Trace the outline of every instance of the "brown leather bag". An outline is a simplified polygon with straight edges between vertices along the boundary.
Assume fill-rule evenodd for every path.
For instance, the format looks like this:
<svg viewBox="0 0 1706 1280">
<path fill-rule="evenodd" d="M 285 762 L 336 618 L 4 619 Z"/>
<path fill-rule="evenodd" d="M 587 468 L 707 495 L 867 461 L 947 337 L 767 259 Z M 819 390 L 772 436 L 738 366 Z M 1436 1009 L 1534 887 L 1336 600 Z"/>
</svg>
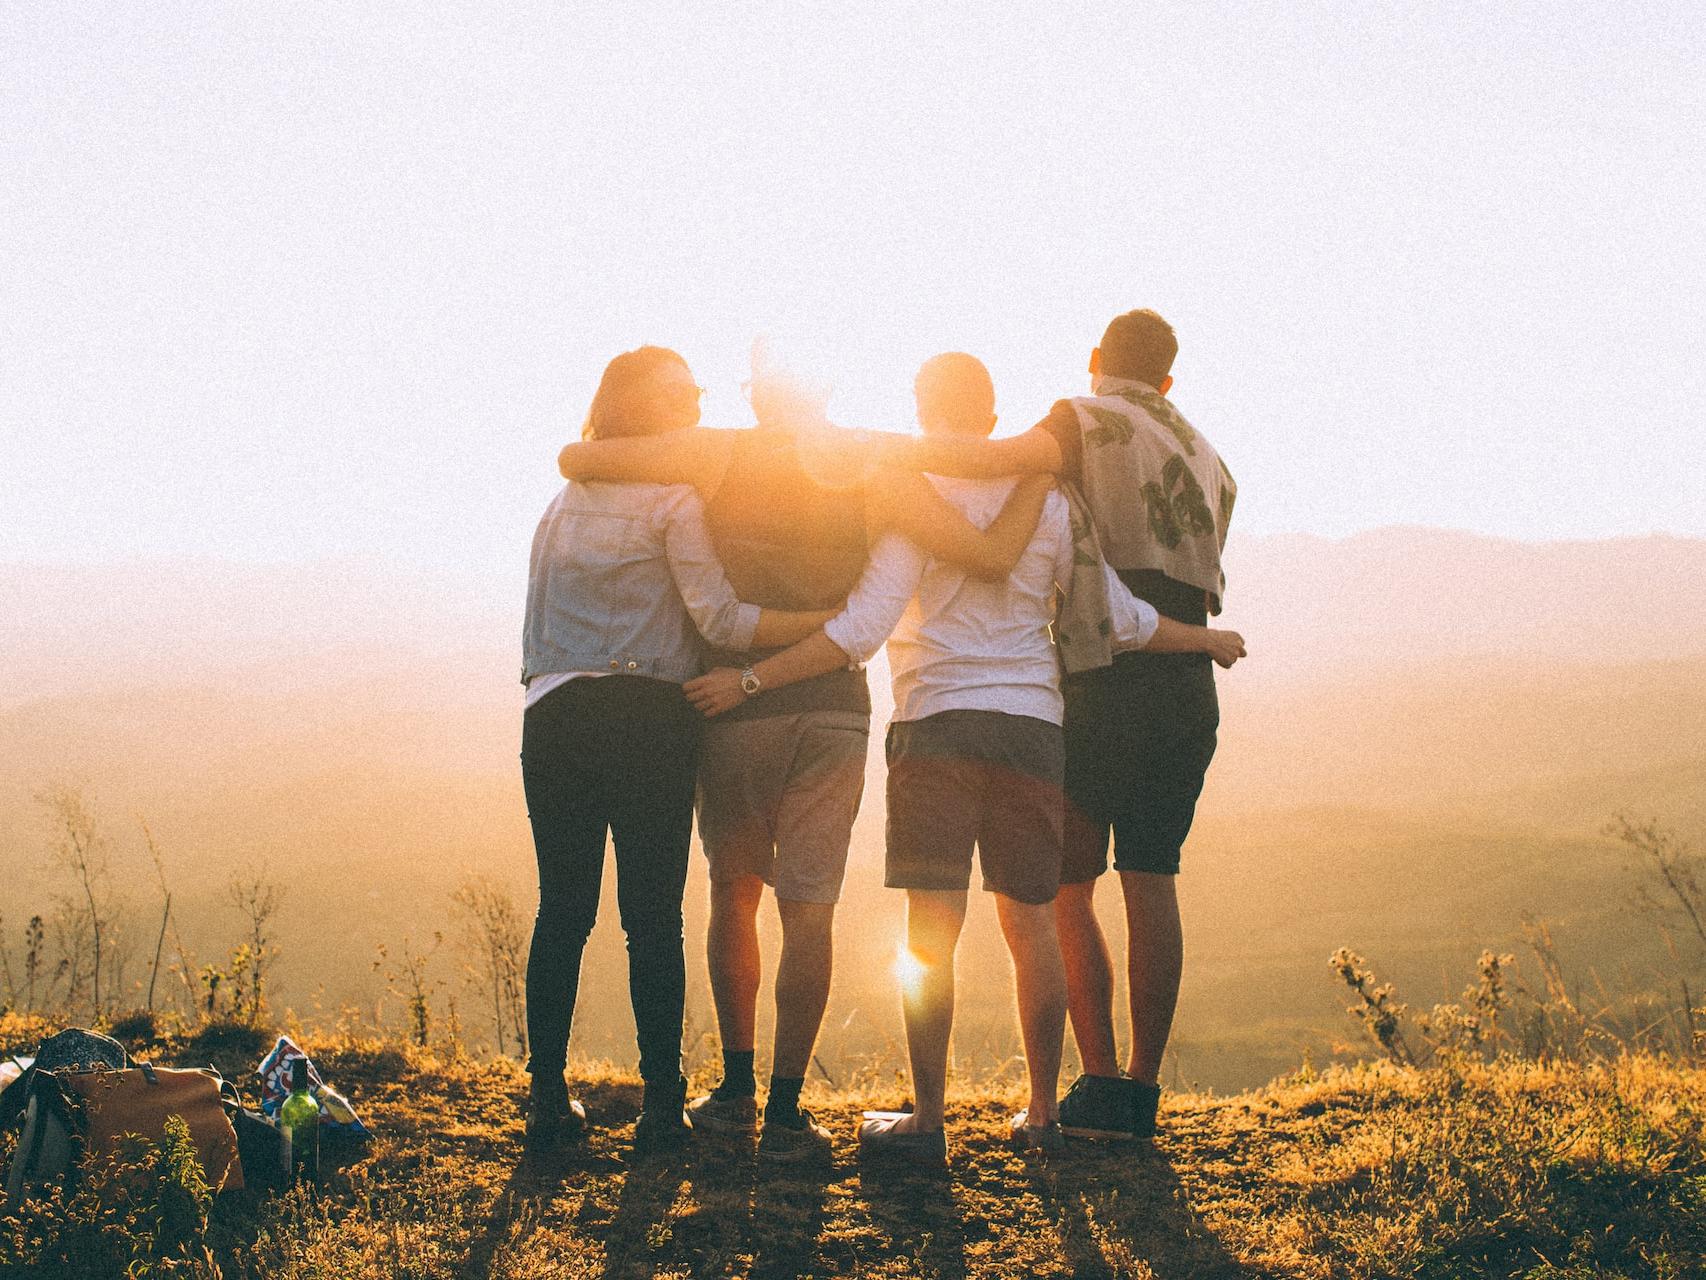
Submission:
<svg viewBox="0 0 1706 1280">
<path fill-rule="evenodd" d="M 120 1135 L 133 1132 L 158 1143 L 163 1137 L 167 1117 L 178 1114 L 185 1121 L 209 1185 L 216 1193 L 244 1186 L 235 1133 L 222 1099 L 220 1076 L 208 1070 L 154 1067 L 144 1064 L 133 1069 L 56 1073 L 63 1089 L 81 1103 L 81 1129 L 86 1151 L 105 1155 L 113 1150 Z"/>
</svg>

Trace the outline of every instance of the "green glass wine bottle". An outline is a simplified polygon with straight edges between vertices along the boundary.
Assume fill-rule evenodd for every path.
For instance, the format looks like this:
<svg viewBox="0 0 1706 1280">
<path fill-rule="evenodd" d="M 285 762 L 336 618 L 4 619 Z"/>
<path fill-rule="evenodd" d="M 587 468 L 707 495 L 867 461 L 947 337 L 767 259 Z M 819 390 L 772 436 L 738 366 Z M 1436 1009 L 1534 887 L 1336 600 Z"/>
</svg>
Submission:
<svg viewBox="0 0 1706 1280">
<path fill-rule="evenodd" d="M 319 1105 L 310 1090 L 307 1058 L 295 1058 L 291 1064 L 292 1072 L 291 1091 L 280 1108 L 280 1125 L 290 1138 L 292 1182 L 313 1185 L 319 1181 L 319 1138 L 320 1118 Z"/>
</svg>

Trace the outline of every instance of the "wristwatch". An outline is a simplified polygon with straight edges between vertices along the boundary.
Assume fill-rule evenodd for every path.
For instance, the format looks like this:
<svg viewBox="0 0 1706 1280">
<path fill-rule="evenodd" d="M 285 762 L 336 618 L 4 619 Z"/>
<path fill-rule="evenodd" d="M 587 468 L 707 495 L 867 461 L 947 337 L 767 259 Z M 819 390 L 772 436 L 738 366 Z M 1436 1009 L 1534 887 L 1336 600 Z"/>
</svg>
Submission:
<svg viewBox="0 0 1706 1280">
<path fill-rule="evenodd" d="M 755 696 L 762 690 L 762 684 L 753 667 L 748 665 L 740 672 L 740 685 L 743 693 L 749 696 Z"/>
</svg>

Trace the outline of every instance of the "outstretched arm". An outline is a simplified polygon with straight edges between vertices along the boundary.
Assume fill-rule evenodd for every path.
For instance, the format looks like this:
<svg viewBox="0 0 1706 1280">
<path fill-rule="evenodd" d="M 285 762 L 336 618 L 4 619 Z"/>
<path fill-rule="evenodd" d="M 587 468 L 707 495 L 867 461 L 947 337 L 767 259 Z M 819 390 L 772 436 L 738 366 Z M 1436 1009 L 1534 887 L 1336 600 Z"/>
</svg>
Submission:
<svg viewBox="0 0 1706 1280">
<path fill-rule="evenodd" d="M 761 610 L 751 643 L 753 648 L 772 648 L 797 644 L 818 632 L 837 614 L 837 610 L 790 611 L 765 608 Z"/>
<path fill-rule="evenodd" d="M 892 632 L 916 590 L 927 561 L 920 551 L 892 533 L 880 540 L 843 610 L 825 625 L 824 630 L 753 666 L 762 690 L 776 688 L 869 660 Z M 741 673 L 731 668 L 717 668 L 683 686 L 688 699 L 707 717 L 729 710 L 747 698 L 740 684 Z"/>
<path fill-rule="evenodd" d="M 776 688 L 849 666 L 848 654 L 819 631 L 785 650 L 754 665 L 753 669 L 764 689 Z M 708 717 L 728 711 L 748 698 L 741 686 L 741 672 L 731 668 L 716 668 L 684 685 L 684 692 L 695 708 Z"/>
<path fill-rule="evenodd" d="M 1028 476 L 1021 481 L 988 529 L 979 530 L 921 475 L 903 471 L 885 470 L 874 473 L 867 486 L 868 514 L 873 530 L 898 532 L 925 552 L 980 579 L 998 581 L 1009 576 L 1032 538 L 1053 478 L 1048 475 Z"/>
<path fill-rule="evenodd" d="M 693 428 L 661 435 L 575 442 L 564 447 L 558 458 L 560 473 L 568 479 L 692 484 L 703 493 L 714 491 L 727 464 L 731 440 L 729 434 L 704 428 Z"/>
<path fill-rule="evenodd" d="M 1143 649 L 1148 652 L 1206 652 L 1220 667 L 1229 668 L 1246 655 L 1245 643 L 1241 635 L 1235 631 L 1184 624 L 1163 616 L 1159 616 L 1156 630 Z"/>
<path fill-rule="evenodd" d="M 1139 650 L 1155 653 L 1207 653 L 1220 667 L 1229 668 L 1246 654 L 1243 637 L 1237 632 L 1182 623 L 1161 615 L 1150 603 L 1133 595 L 1113 570 L 1104 563 L 1113 645 L 1115 652 Z"/>
<path fill-rule="evenodd" d="M 1018 474 L 1058 474 L 1064 465 L 1059 444 L 1052 432 L 1039 425 L 1017 436 L 994 439 L 936 436 L 917 437 L 886 433 L 874 437 L 879 456 L 886 464 L 901 469 L 959 477 L 985 479 Z"/>
</svg>

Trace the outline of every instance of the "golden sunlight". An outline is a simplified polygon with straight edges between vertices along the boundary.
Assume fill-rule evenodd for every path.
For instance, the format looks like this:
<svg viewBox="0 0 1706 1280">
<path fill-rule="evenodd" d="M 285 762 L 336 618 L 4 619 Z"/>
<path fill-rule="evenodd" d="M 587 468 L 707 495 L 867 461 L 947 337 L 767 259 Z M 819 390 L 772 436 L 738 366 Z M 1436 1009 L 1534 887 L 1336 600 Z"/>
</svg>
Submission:
<svg viewBox="0 0 1706 1280">
<path fill-rule="evenodd" d="M 928 967 L 903 943 L 897 946 L 896 957 L 893 966 L 893 973 L 905 998 L 909 1000 L 916 999 L 920 992 Z"/>
</svg>

